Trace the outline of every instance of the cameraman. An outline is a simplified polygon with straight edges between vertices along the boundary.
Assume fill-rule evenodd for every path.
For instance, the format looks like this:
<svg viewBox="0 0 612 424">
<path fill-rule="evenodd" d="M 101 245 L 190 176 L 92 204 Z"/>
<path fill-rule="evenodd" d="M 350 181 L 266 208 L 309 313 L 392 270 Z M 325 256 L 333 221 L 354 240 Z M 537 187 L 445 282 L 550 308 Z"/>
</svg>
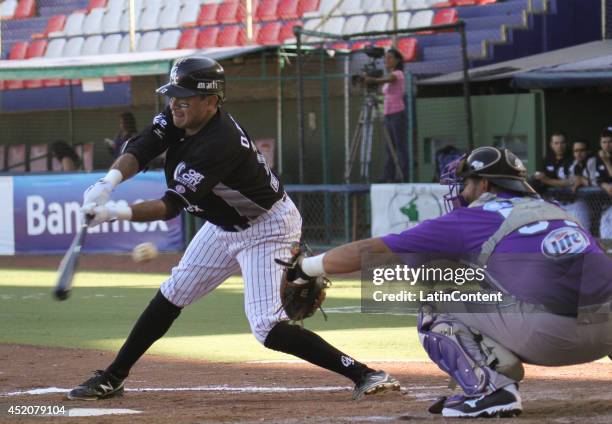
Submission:
<svg viewBox="0 0 612 424">
<path fill-rule="evenodd" d="M 403 55 L 396 49 L 390 48 L 385 55 L 385 68 L 389 71 L 387 75 L 380 77 L 374 77 L 363 75 L 364 84 L 383 84 L 382 90 L 384 95 L 384 123 L 397 155 L 400 168 L 406 181 L 408 174 L 408 154 L 407 131 L 408 124 L 404 99 L 405 91 L 405 82 L 403 69 L 404 65 L 404 60 Z M 386 159 L 382 178 L 379 182 L 386 183 L 401 182 L 401 176 L 396 174 L 396 168 L 389 148 L 385 143 L 386 149 Z"/>
</svg>

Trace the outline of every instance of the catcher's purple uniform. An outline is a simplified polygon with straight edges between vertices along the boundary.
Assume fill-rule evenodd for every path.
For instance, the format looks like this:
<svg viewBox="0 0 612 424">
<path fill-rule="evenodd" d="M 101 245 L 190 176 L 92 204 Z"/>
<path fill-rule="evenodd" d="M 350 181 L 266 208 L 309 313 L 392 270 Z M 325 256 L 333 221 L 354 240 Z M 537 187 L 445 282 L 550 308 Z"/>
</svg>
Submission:
<svg viewBox="0 0 612 424">
<path fill-rule="evenodd" d="M 498 284 L 498 288 L 514 297 L 517 302 L 506 306 L 503 313 L 470 313 L 470 305 L 465 305 L 465 313 L 436 313 L 434 320 L 454 323 L 467 331 L 474 330 L 489 337 L 511 351 L 524 362 L 545 365 L 564 365 L 596 360 L 612 352 L 612 320 L 609 303 L 612 298 L 612 262 L 605 254 L 591 235 L 575 223 L 568 220 L 550 220 L 526 225 L 502 238 L 487 264 L 487 270 Z M 482 246 L 500 227 L 513 207 L 508 195 L 502 195 L 479 206 L 459 208 L 441 217 L 424 222 L 399 234 L 390 234 L 382 238 L 391 251 L 397 254 L 424 252 L 478 254 Z M 602 308 L 601 322 L 588 322 L 578 319 L 579 307 L 594 305 Z M 489 392 L 513 383 L 513 379 L 489 369 L 490 382 L 483 392 Z M 484 359 L 478 344 L 470 337 L 459 337 L 464 349 L 477 361 Z M 552 312 L 545 306 L 551 303 L 560 307 L 559 311 Z M 575 268 L 580 268 L 578 273 L 571 274 Z M 567 276 L 577 275 L 576 280 Z"/>
</svg>

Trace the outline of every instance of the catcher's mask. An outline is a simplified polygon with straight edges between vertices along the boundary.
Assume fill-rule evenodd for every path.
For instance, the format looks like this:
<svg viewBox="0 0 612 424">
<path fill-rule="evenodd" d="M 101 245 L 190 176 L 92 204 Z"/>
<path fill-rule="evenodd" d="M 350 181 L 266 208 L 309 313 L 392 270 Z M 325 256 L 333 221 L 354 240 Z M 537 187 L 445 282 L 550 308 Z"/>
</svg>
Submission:
<svg viewBox="0 0 612 424">
<path fill-rule="evenodd" d="M 500 188 L 529 195 L 535 195 L 536 191 L 529 185 L 526 179 L 526 169 L 521 160 L 509 150 L 488 146 L 478 148 L 447 165 L 442 173 L 440 183 L 449 185 L 449 193 L 444 196 L 446 210 L 450 211 L 458 207 L 467 206 L 467 202 L 461 194 L 466 179 L 472 177 L 485 178 Z"/>
</svg>

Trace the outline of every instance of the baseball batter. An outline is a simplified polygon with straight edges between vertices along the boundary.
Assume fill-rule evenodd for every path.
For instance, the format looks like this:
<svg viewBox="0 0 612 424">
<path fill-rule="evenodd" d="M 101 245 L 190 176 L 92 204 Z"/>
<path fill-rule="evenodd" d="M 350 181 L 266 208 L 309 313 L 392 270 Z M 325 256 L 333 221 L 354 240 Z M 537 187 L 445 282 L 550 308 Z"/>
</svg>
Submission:
<svg viewBox="0 0 612 424">
<path fill-rule="evenodd" d="M 156 92 L 169 97 L 169 106 L 154 118 L 152 125 L 126 143 L 122 154 L 115 162 L 106 176 L 87 189 L 84 195 L 83 212 L 91 218 L 90 227 L 114 219 L 149 221 L 174 218 L 182 209 L 207 220 L 186 249 L 182 258 L 138 320 L 112 364 L 68 393 L 68 399 L 91 400 L 107 398 L 123 393 L 124 382 L 132 367 L 153 343 L 165 334 L 184 307 L 190 305 L 213 290 L 234 273 L 242 272 L 244 280 L 244 307 L 253 335 L 267 348 L 291 354 L 347 377 L 355 383 L 354 398 L 386 390 L 399 390 L 399 383 L 385 372 L 373 370 L 333 347 L 315 334 L 299 326 L 290 324 L 280 309 L 279 290 L 283 269 L 273 259 L 289 257 L 291 243 L 300 240 L 302 219 L 297 209 L 242 126 L 219 105 L 224 101 L 225 85 L 224 69 L 215 61 L 205 57 L 189 57 L 177 61 L 171 70 L 169 83 L 159 88 Z M 165 175 L 168 189 L 161 199 L 123 206 L 108 202 L 114 188 L 146 167 L 148 163 L 166 151 Z"/>
<path fill-rule="evenodd" d="M 467 303 L 453 307 L 437 302 L 422 305 L 418 325 L 420 339 L 430 358 L 464 390 L 462 395 L 439 399 L 429 410 L 450 417 L 515 416 L 523 410 L 517 383 L 524 377 L 523 363 L 557 366 L 591 362 L 612 353 L 612 260 L 607 257 L 594 238 L 559 206 L 541 200 L 525 180 L 526 171 L 520 160 L 508 150 L 484 146 L 450 165 L 444 178 L 451 188 L 448 199 L 455 208 L 444 216 L 424 222 L 401 233 L 350 243 L 314 257 L 297 258 L 295 266 L 303 278 L 354 271 L 361 268 L 363 252 L 404 254 L 428 252 L 455 258 L 457 253 L 481 266 L 487 266 L 489 288 L 507 294 L 503 302 L 491 305 Z"/>
</svg>

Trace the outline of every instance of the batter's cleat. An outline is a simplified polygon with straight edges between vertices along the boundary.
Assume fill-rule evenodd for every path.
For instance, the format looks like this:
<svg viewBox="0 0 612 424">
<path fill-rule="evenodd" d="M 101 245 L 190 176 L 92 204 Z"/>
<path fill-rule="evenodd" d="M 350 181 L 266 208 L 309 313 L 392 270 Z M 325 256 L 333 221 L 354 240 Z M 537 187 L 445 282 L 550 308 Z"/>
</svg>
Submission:
<svg viewBox="0 0 612 424">
<path fill-rule="evenodd" d="M 105 399 L 118 396 L 122 396 L 124 392 L 124 379 L 120 379 L 115 377 L 107 371 L 96 370 L 94 376 L 84 382 L 80 385 L 73 389 L 66 395 L 69 400 L 94 400 Z"/>
<path fill-rule="evenodd" d="M 445 402 L 442 411 L 443 417 L 451 417 L 474 418 L 481 417 L 485 418 L 496 417 L 511 417 L 519 415 L 522 411 L 522 404 L 520 394 L 516 385 L 513 384 L 502 388 L 488 395 L 468 398 L 461 396 L 450 398 Z"/>
<path fill-rule="evenodd" d="M 369 395 L 386 391 L 400 391 L 400 383 L 394 378 L 384 371 L 374 371 L 364 374 L 364 375 L 358 384 L 356 384 L 353 393 L 353 399 L 358 400 L 362 398 L 366 395 Z"/>
</svg>

